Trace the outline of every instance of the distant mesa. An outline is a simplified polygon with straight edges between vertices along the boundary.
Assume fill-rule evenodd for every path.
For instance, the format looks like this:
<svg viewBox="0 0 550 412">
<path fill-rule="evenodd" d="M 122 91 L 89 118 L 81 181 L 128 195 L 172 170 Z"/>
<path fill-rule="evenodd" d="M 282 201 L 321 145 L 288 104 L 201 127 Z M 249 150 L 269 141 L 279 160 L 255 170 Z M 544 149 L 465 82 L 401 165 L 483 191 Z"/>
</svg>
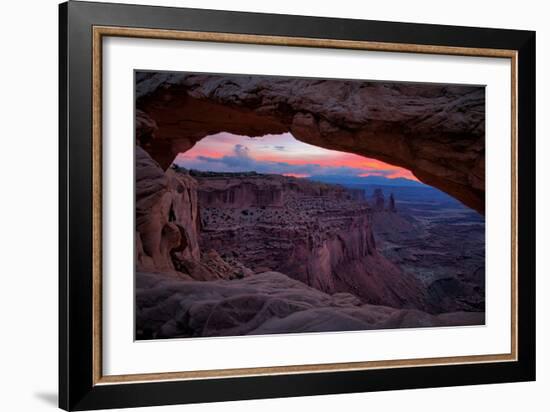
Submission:
<svg viewBox="0 0 550 412">
<path fill-rule="evenodd" d="M 322 176 L 318 175 L 309 177 L 310 180 L 318 181 L 335 184 L 350 185 L 375 185 L 379 186 L 422 187 L 428 187 L 428 186 L 420 182 L 413 180 L 400 177 L 398 178 L 390 178 L 383 176 L 377 176 L 373 175 L 365 176 L 355 176 L 333 175 Z"/>
</svg>

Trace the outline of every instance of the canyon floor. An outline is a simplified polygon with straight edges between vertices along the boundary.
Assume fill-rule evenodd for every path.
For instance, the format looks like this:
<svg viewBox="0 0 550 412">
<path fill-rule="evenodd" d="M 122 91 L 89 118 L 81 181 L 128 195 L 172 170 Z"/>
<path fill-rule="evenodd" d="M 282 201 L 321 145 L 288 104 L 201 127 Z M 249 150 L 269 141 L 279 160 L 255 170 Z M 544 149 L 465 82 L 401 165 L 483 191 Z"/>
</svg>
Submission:
<svg viewBox="0 0 550 412">
<path fill-rule="evenodd" d="M 430 301 L 441 311 L 457 310 L 478 311 L 485 311 L 485 218 L 442 192 L 427 186 L 418 187 L 387 187 L 382 189 L 396 196 L 397 214 L 385 211 L 374 213 L 373 228 L 377 241 L 377 247 L 384 256 L 400 267 L 403 272 L 420 280 L 426 288 Z M 366 187 L 367 193 L 376 188 Z"/>
<path fill-rule="evenodd" d="M 277 175 L 190 172 L 174 167 L 165 172 L 143 152 L 138 151 L 137 196 L 136 339 L 145 339 L 360 330 L 414 327 L 484 325 L 484 218 L 448 196 L 428 187 L 400 187 L 342 186 Z"/>
</svg>

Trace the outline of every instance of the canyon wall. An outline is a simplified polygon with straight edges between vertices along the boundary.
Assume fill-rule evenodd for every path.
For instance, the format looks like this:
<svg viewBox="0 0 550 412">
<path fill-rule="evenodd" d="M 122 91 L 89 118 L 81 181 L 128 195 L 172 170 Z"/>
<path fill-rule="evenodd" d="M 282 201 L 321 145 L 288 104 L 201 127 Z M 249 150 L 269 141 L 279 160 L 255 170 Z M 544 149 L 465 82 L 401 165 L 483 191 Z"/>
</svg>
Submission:
<svg viewBox="0 0 550 412">
<path fill-rule="evenodd" d="M 284 176 L 272 175 L 216 173 L 194 173 L 198 186 L 202 224 L 200 244 L 202 250 L 217 250 L 224 259 L 236 259 L 256 273 L 277 271 L 325 293 L 350 292 L 366 303 L 429 310 L 421 285 L 412 277 L 407 277 L 394 265 L 378 253 L 374 240 L 371 221 L 371 209 L 365 201 L 355 200 L 360 197 L 356 192 L 337 186 Z M 273 197 L 265 196 L 264 193 L 273 193 Z"/>
<path fill-rule="evenodd" d="M 335 200 L 364 200 L 364 191 L 344 188 L 344 187 L 278 175 L 267 175 L 254 172 L 234 173 L 202 172 L 192 170 L 189 174 L 198 181 L 200 188 L 199 193 L 199 202 L 202 207 L 242 208 L 247 207 L 283 207 L 289 201 L 295 200 L 297 196 L 306 197 L 326 197 Z"/>
<path fill-rule="evenodd" d="M 343 80 L 326 80 L 260 76 L 138 72 L 136 76 L 137 138 L 139 143 L 165 170 L 178 153 L 187 151 L 203 137 L 224 131 L 239 135 L 256 136 L 289 132 L 297 139 L 320 147 L 359 154 L 409 169 L 421 181 L 445 191 L 465 204 L 483 214 L 485 207 L 485 93 L 484 87 L 431 84 L 413 84 Z"/>
</svg>

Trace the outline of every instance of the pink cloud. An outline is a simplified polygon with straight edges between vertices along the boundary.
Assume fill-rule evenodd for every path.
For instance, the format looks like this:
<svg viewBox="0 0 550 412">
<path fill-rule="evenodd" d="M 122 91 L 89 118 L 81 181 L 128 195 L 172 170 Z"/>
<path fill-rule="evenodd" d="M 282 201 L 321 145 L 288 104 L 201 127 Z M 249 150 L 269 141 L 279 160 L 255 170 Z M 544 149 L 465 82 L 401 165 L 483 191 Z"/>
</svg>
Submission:
<svg viewBox="0 0 550 412">
<path fill-rule="evenodd" d="M 373 175 L 394 178 L 400 177 L 412 180 L 419 181 L 409 170 L 388 164 L 378 160 L 349 153 L 325 149 L 298 141 L 289 133 L 252 138 L 245 136 L 239 136 L 226 133 L 219 133 L 202 139 L 189 151 L 179 154 L 176 161 L 180 164 L 193 168 L 207 159 L 210 164 L 218 159 L 221 162 L 246 154 L 246 160 L 245 164 L 249 167 L 265 164 L 276 168 L 277 163 L 286 166 L 273 172 L 300 177 L 307 177 L 311 175 L 304 169 L 327 170 L 345 170 L 359 176 Z M 237 148 L 246 152 L 236 153 Z M 296 166 L 296 170 L 289 170 L 292 166 Z M 223 167 L 220 163 L 217 167 Z"/>
</svg>

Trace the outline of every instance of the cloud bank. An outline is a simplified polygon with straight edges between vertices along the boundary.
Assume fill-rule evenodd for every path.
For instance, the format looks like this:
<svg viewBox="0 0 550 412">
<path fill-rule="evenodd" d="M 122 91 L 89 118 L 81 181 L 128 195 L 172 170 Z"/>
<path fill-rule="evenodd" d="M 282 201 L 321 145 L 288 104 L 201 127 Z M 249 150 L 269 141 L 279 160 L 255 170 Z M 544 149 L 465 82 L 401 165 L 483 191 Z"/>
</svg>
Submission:
<svg viewBox="0 0 550 412">
<path fill-rule="evenodd" d="M 176 161 L 179 165 L 189 169 L 194 169 L 203 171 L 226 172 L 244 172 L 253 171 L 264 174 L 277 174 L 301 176 L 308 176 L 347 175 L 358 176 L 367 174 L 372 175 L 389 177 L 395 172 L 391 170 L 384 170 L 377 168 L 358 168 L 343 166 L 330 166 L 313 163 L 296 164 L 281 161 L 259 160 L 254 157 L 252 151 L 248 146 L 241 144 L 236 144 L 233 148 L 232 153 L 221 157 L 206 156 L 202 155 L 181 157 Z M 285 151 L 285 146 L 277 146 L 274 150 L 281 151 Z"/>
</svg>

